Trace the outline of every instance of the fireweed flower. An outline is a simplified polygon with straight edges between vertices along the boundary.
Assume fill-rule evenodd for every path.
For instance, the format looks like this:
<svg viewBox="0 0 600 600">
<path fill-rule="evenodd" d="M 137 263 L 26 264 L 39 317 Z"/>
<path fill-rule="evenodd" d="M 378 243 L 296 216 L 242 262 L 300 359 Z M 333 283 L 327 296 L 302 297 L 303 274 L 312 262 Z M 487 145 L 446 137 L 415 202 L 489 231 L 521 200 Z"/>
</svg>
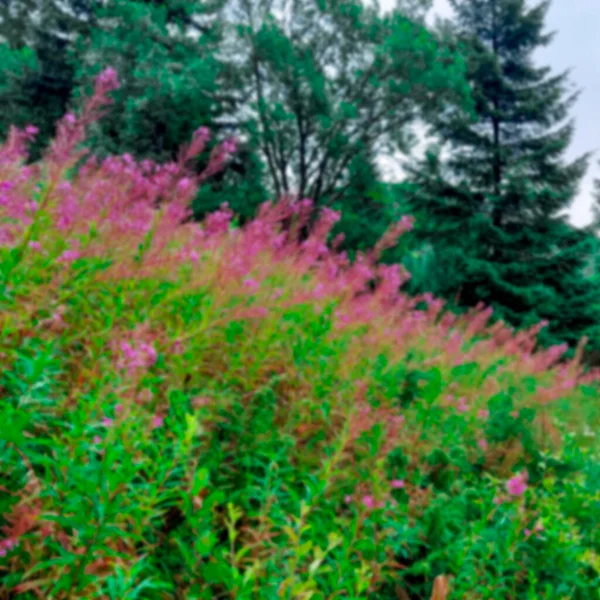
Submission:
<svg viewBox="0 0 600 600">
<path fill-rule="evenodd" d="M 58 257 L 57 262 L 67 265 L 75 261 L 80 257 L 80 253 L 76 250 L 67 250 Z"/>
<path fill-rule="evenodd" d="M 19 542 L 16 538 L 7 538 L 3 540 L 0 540 L 0 557 L 4 557 L 11 551 L 17 547 Z"/>
<path fill-rule="evenodd" d="M 194 132 L 194 136 L 199 138 L 200 140 L 204 142 L 208 142 L 209 141 L 211 137 L 211 133 L 209 128 L 204 126 L 199 128 Z"/>
<path fill-rule="evenodd" d="M 250 290 L 254 291 L 254 290 L 258 289 L 259 285 L 257 281 L 249 278 L 244 280 L 243 285 Z"/>
<path fill-rule="evenodd" d="M 28 139 L 33 140 L 38 133 L 39 133 L 39 129 L 35 126 L 31 125 L 27 125 L 25 128 L 25 132 L 28 138 Z"/>
<path fill-rule="evenodd" d="M 362 499 L 363 505 L 367 508 L 371 509 L 375 507 L 375 501 L 372 495 L 365 495 Z"/>
<path fill-rule="evenodd" d="M 101 92 L 104 93 L 117 89 L 119 85 L 118 75 L 115 69 L 111 67 L 107 67 L 97 78 L 96 81 L 97 85 L 101 88 Z"/>
<path fill-rule="evenodd" d="M 404 488 L 404 481 L 402 480 L 392 480 L 390 484 L 393 489 L 400 489 Z"/>
<path fill-rule="evenodd" d="M 223 142 L 222 147 L 224 152 L 228 154 L 232 154 L 236 152 L 237 146 L 237 141 L 234 139 L 228 139 Z"/>
<path fill-rule="evenodd" d="M 490 414 L 489 410 L 479 410 L 477 414 L 477 415 L 479 418 L 484 420 L 489 418 Z"/>
<path fill-rule="evenodd" d="M 162 427 L 162 426 L 164 422 L 164 417 L 160 415 L 155 415 L 152 420 L 152 426 L 154 429 Z"/>
<path fill-rule="evenodd" d="M 457 410 L 457 411 L 462 413 L 467 411 L 468 410 L 468 406 L 466 400 L 466 398 L 462 397 L 458 399 Z"/>
<path fill-rule="evenodd" d="M 526 475 L 522 474 L 519 474 L 508 481 L 506 486 L 509 493 L 514 496 L 522 496 L 527 488 L 526 479 Z"/>
<path fill-rule="evenodd" d="M 110 427 L 112 423 L 112 419 L 108 418 L 109 417 L 104 417 L 102 420 L 102 425 L 106 427 Z"/>
<path fill-rule="evenodd" d="M 477 444 L 481 450 L 485 451 L 488 447 L 488 441 L 482 438 L 478 440 Z"/>
</svg>

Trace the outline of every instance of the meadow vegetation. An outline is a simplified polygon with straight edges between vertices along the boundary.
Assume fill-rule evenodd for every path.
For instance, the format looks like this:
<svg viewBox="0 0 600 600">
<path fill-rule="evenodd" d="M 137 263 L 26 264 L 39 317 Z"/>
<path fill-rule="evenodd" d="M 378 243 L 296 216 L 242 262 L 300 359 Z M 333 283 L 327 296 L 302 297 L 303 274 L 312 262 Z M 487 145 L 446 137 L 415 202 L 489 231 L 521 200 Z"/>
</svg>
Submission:
<svg viewBox="0 0 600 600">
<path fill-rule="evenodd" d="M 393 225 L 373 249 L 350 260 L 328 236 L 340 215 L 327 207 L 314 214 L 312 202 L 285 197 L 262 206 L 254 219 L 240 227 L 226 204 L 199 223 L 189 220 L 189 205 L 198 187 L 216 173 L 236 147 L 234 139 L 214 146 L 206 170 L 194 175 L 188 162 L 204 150 L 211 132 L 201 127 L 176 160 L 162 165 L 124 155 L 98 160 L 81 151 L 87 128 L 100 117 L 119 81 L 109 68 L 100 75 L 81 115 L 66 114 L 41 162 L 26 164 L 26 152 L 36 128 L 13 129 L 0 152 L 0 598 L 66 599 L 366 598 L 503 600 L 539 598 L 581 600 L 600 598 L 600 467 L 598 460 L 597 373 L 584 369 L 577 359 L 561 360 L 567 346 L 536 349 L 536 337 L 543 325 L 516 332 L 500 322 L 488 326 L 491 311 L 482 306 L 458 317 L 430 294 L 412 297 L 398 291 L 411 275 L 400 266 L 380 263 L 381 254 L 414 225 L 408 216 Z"/>
</svg>

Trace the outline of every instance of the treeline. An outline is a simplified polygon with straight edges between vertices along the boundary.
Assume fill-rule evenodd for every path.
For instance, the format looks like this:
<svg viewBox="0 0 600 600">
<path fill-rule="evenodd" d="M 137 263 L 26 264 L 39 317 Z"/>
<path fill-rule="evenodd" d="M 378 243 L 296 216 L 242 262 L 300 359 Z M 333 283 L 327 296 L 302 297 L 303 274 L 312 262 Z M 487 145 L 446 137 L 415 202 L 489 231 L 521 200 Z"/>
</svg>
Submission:
<svg viewBox="0 0 600 600">
<path fill-rule="evenodd" d="M 458 310 L 483 302 L 493 307 L 496 316 L 519 328 L 547 319 L 549 326 L 540 337 L 545 345 L 567 341 L 573 348 L 584 334 L 590 339 L 589 361 L 600 340 L 599 286 L 594 270 L 598 246 L 593 226 L 583 230 L 572 227 L 565 216 L 588 166 L 589 155 L 570 163 L 564 159 L 574 130 L 569 114 L 576 97 L 567 75 L 534 63 L 533 51 L 552 40 L 543 25 L 549 2 L 534 4 L 525 0 L 452 0 L 454 19 L 430 29 L 424 23 L 428 0 L 401 0 L 394 11 L 382 12 L 376 2 L 351 0 L 4 0 L 1 5 L 0 131 L 5 135 L 10 125 L 36 124 L 41 131 L 32 150 L 32 161 L 40 156 L 53 133 L 56 120 L 68 110 L 75 110 L 97 74 L 109 64 L 118 71 L 121 84 L 111 111 L 90 132 L 89 140 L 96 154 L 128 153 L 140 159 L 170 160 L 199 126 L 209 127 L 215 143 L 233 136 L 238 149 L 224 171 L 201 187 L 192 207 L 199 218 L 226 201 L 243 221 L 265 200 L 291 193 L 343 211 L 335 233 L 344 232 L 344 248 L 351 253 L 371 246 L 392 223 L 408 212 L 416 217 L 416 227 L 386 259 L 404 261 L 414 276 L 408 287 L 412 293 L 434 292 Z M 380 156 L 409 156 L 415 140 L 415 125 L 425 123 L 437 142 L 422 161 L 411 161 L 401 184 L 385 184 L 377 164 Z M 210 145 L 196 166 L 201 172 L 211 149 Z"/>
</svg>

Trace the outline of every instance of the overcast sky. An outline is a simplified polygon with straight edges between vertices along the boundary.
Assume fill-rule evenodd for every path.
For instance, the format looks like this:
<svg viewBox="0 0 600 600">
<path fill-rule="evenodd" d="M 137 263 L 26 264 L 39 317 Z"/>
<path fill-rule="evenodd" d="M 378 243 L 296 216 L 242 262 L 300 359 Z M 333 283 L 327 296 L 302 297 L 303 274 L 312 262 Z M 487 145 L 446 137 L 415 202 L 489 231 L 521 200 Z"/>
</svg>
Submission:
<svg viewBox="0 0 600 600">
<path fill-rule="evenodd" d="M 582 91 L 572 113 L 576 123 L 576 132 L 567 157 L 574 158 L 589 151 L 600 150 L 600 0 L 553 0 L 552 4 L 547 16 L 547 30 L 556 32 L 555 38 L 549 46 L 540 50 L 537 54 L 538 64 L 551 66 L 556 73 L 571 68 L 571 81 Z M 592 160 L 586 177 L 582 184 L 579 195 L 572 205 L 571 218 L 573 223 L 580 226 L 589 223 L 592 199 L 593 179 L 600 176 L 599 151 Z M 452 14 L 447 0 L 434 0 L 433 13 L 447 18 Z M 394 0 L 380 0 L 384 8 L 394 6 Z"/>
</svg>

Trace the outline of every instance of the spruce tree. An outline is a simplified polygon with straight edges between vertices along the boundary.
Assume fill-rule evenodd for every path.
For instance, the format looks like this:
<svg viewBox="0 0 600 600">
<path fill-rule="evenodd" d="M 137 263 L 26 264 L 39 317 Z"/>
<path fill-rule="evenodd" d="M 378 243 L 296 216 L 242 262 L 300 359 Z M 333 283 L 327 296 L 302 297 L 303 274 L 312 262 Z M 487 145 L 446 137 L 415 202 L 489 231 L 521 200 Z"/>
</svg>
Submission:
<svg viewBox="0 0 600 600">
<path fill-rule="evenodd" d="M 417 235 L 432 244 L 445 278 L 438 291 L 466 308 L 481 301 L 494 307 L 496 316 L 516 326 L 527 326 L 545 319 L 551 324 L 541 339 L 546 343 L 564 341 L 574 344 L 584 334 L 592 335 L 598 319 L 594 304 L 599 287 L 583 273 L 594 244 L 589 234 L 570 225 L 565 214 L 574 199 L 587 166 L 588 155 L 569 163 L 564 158 L 575 128 L 567 116 L 578 95 L 570 89 L 568 73 L 552 74 L 550 68 L 534 65 L 533 52 L 551 41 L 552 35 L 545 32 L 544 23 L 549 1 L 532 6 L 525 0 L 450 0 L 454 10 L 453 35 L 467 56 L 468 76 L 474 95 L 476 118 L 453 106 L 441 113 L 431 124 L 441 143 L 412 171 L 417 189 L 411 205 L 417 220 Z"/>
</svg>

